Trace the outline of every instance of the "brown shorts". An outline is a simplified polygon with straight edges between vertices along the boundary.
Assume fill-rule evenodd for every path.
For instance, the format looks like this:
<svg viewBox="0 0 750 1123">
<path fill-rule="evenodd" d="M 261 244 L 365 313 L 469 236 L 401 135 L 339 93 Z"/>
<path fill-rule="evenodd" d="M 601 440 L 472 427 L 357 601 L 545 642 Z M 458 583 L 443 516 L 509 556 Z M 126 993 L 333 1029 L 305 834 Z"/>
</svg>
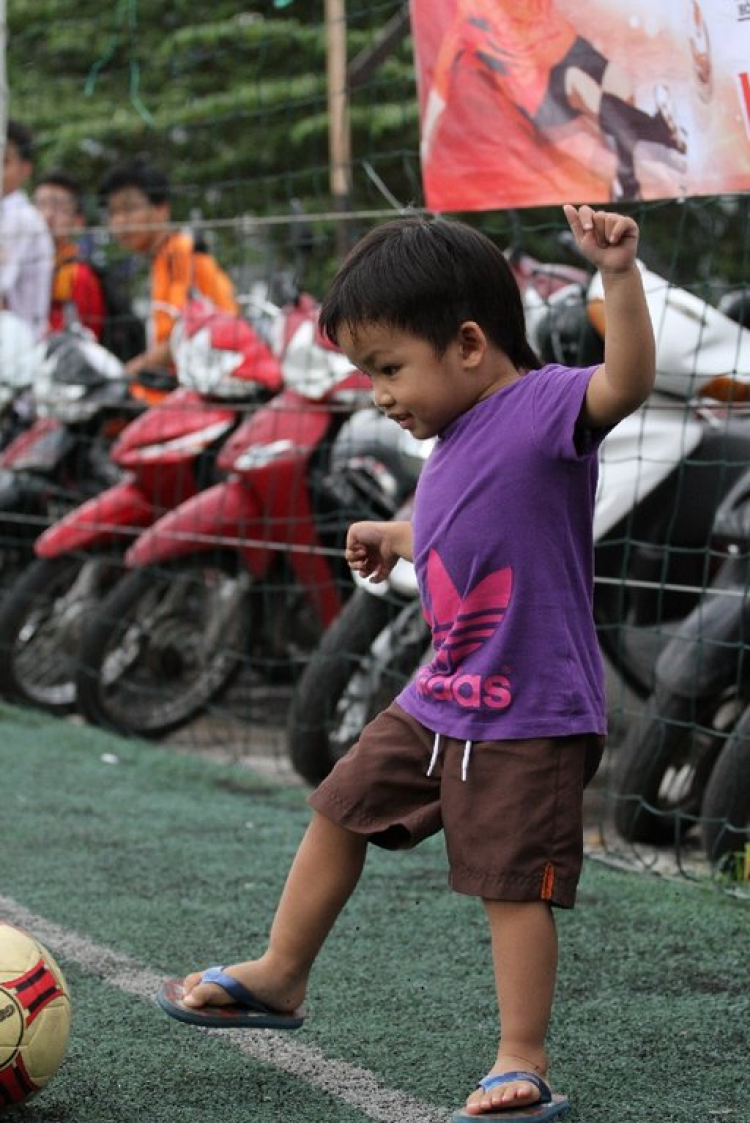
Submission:
<svg viewBox="0 0 750 1123">
<path fill-rule="evenodd" d="M 344 828 L 367 836 L 370 842 L 388 849 L 410 848 L 443 829 L 450 871 L 448 884 L 458 892 L 494 900 L 525 901 L 544 900 L 561 907 L 573 907 L 580 874 L 583 848 L 582 793 L 600 763 L 605 739 L 593 734 L 553 738 L 474 742 L 463 780 L 464 741 L 441 735 L 439 755 L 430 776 L 426 775 L 433 751 L 434 735 L 393 703 L 365 728 L 360 738 L 308 800 L 315 811 Z"/>
</svg>

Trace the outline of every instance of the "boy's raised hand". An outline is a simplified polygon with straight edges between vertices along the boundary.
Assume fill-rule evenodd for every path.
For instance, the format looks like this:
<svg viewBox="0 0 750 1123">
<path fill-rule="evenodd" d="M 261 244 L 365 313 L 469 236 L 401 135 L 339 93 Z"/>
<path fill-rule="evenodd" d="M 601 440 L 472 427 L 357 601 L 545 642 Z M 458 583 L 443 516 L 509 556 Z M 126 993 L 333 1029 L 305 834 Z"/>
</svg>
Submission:
<svg viewBox="0 0 750 1123">
<path fill-rule="evenodd" d="M 570 228 L 581 251 L 590 262 L 602 272 L 625 272 L 632 266 L 636 258 L 639 232 L 637 224 L 632 218 L 613 212 L 596 210 L 585 204 L 579 207 L 566 203 L 563 209 Z"/>
</svg>

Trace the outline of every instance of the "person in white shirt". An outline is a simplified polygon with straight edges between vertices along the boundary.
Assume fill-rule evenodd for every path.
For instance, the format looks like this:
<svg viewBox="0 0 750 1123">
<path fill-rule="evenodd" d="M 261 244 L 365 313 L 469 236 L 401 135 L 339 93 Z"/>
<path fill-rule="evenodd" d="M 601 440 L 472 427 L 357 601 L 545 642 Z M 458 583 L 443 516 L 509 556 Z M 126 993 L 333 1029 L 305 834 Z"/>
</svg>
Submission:
<svg viewBox="0 0 750 1123">
<path fill-rule="evenodd" d="M 28 324 L 37 339 L 46 332 L 49 317 L 54 259 L 53 241 L 44 218 L 32 204 L 23 188 L 33 171 L 33 142 L 31 132 L 17 121 L 8 120 L 3 164 L 2 197 L 0 201 L 0 304 Z"/>
</svg>

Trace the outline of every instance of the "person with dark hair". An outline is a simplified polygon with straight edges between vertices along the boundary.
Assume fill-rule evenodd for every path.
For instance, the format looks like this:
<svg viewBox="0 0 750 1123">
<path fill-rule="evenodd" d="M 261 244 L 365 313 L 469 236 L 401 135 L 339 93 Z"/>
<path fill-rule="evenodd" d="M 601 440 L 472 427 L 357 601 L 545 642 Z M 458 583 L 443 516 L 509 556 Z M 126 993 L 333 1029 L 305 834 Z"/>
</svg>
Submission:
<svg viewBox="0 0 750 1123">
<path fill-rule="evenodd" d="M 33 171 L 34 148 L 31 131 L 19 122 L 11 119 L 7 124 L 3 169 L 2 200 L 0 204 L 0 301 L 3 307 L 14 313 L 28 324 L 37 339 L 47 330 L 54 257 L 53 242 L 44 219 L 29 200 L 24 188 Z"/>
<path fill-rule="evenodd" d="M 410 848 L 443 830 L 452 889 L 481 899 L 489 925 L 501 1030 L 488 1074 L 453 1118 L 460 1123 L 479 1117 L 549 1120 L 565 1113 L 569 1101 L 549 1088 L 546 1043 L 558 967 L 554 908 L 573 907 L 583 858 L 583 790 L 600 763 L 606 726 L 603 667 L 593 617 L 593 517 L 600 445 L 607 432 L 646 400 L 655 376 L 655 341 L 636 256 L 639 228 L 629 216 L 567 205 L 565 215 L 581 252 L 602 275 L 606 310 L 605 360 L 587 369 L 540 364 L 526 340 L 521 296 L 502 252 L 486 237 L 463 223 L 414 216 L 397 219 L 373 230 L 354 248 L 334 279 L 320 313 L 320 328 L 372 381 L 374 403 L 396 424 L 418 439 L 438 438 L 419 479 L 412 522 L 358 522 L 349 527 L 346 549 L 348 563 L 361 577 L 382 582 L 400 557 L 413 560 L 435 650 L 396 700 L 373 720 L 309 799 L 314 813 L 286 881 L 264 953 L 255 959 L 166 981 L 158 996 L 167 1014 L 198 1025 L 298 1028 L 312 965 L 359 879 L 370 844 L 388 849 Z"/>
<path fill-rule="evenodd" d="M 55 261 L 49 317 L 49 330 L 58 331 L 74 322 L 80 323 L 93 332 L 97 340 L 101 340 L 107 308 L 102 283 L 96 271 L 83 255 L 75 237 L 85 230 L 86 224 L 81 185 L 72 177 L 62 170 L 52 170 L 38 178 L 33 196 L 34 204 L 43 216 L 52 235 L 55 247 Z"/>
<path fill-rule="evenodd" d="M 170 336 L 175 322 L 182 312 L 191 290 L 195 289 L 219 308 L 231 312 L 238 312 L 232 281 L 211 255 L 198 249 L 189 234 L 173 229 L 171 221 L 171 190 L 169 180 L 161 170 L 141 159 L 135 159 L 114 167 L 100 184 L 100 196 L 107 209 L 109 228 L 123 248 L 148 258 L 150 263 L 152 310 L 149 325 L 149 340 L 146 351 L 129 361 L 125 366 L 129 373 L 136 374 L 146 368 L 172 368 Z"/>
</svg>

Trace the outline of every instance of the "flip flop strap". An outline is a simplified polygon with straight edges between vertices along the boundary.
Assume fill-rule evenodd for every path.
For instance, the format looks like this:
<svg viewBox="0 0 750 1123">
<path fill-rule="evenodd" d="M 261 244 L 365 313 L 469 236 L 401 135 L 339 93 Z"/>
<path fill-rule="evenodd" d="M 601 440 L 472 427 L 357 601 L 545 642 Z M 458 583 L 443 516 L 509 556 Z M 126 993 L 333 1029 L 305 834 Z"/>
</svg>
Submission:
<svg viewBox="0 0 750 1123">
<path fill-rule="evenodd" d="M 245 1007 L 249 1010 L 261 1013 L 269 1013 L 269 1009 L 238 980 L 228 975 L 222 967 L 213 967 L 205 970 L 201 977 L 201 982 L 209 982 L 221 986 L 238 1005 Z"/>
<path fill-rule="evenodd" d="M 504 1073 L 490 1074 L 479 1081 L 479 1086 L 486 1092 L 501 1085 L 521 1081 L 533 1084 L 539 1092 L 538 1104 L 546 1104 L 552 1102 L 552 1093 L 548 1084 L 539 1076 L 533 1072 L 521 1071 L 513 1071 Z"/>
</svg>

